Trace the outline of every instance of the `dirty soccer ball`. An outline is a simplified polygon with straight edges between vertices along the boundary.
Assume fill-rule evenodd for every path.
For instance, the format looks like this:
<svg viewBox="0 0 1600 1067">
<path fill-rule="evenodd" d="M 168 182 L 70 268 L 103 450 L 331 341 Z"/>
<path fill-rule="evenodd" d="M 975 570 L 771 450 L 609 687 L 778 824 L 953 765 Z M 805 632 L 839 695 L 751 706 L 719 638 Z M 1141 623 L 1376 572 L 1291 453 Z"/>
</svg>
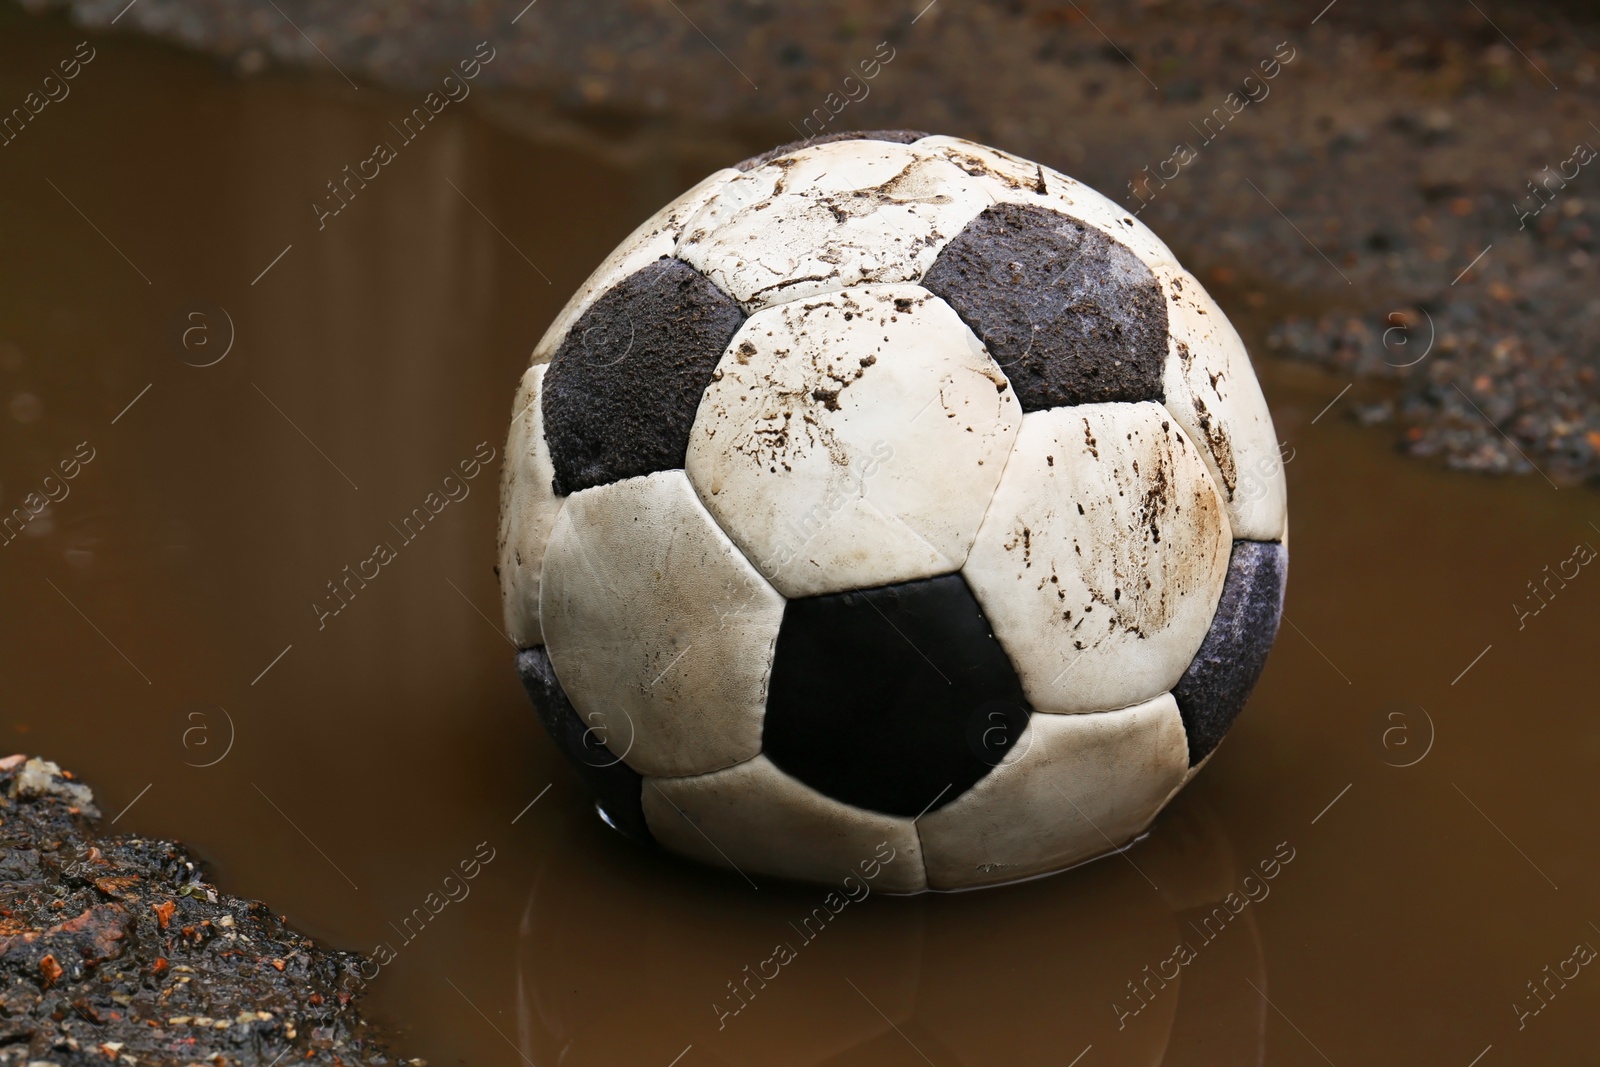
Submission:
<svg viewBox="0 0 1600 1067">
<path fill-rule="evenodd" d="M 520 671 L 541 720 L 592 790 L 605 821 L 626 834 L 739 872 L 832 882 L 872 865 L 879 890 L 964 889 L 1057 871 L 1134 840 L 1214 750 L 1246 702 L 1277 631 L 1287 566 L 1285 488 L 1271 419 L 1241 340 L 1212 299 L 1151 231 L 1094 190 L 1040 165 L 958 138 L 893 131 L 826 138 L 773 151 L 712 175 L 637 229 L 590 277 L 539 342 L 515 400 L 501 488 L 499 581 Z"/>
</svg>

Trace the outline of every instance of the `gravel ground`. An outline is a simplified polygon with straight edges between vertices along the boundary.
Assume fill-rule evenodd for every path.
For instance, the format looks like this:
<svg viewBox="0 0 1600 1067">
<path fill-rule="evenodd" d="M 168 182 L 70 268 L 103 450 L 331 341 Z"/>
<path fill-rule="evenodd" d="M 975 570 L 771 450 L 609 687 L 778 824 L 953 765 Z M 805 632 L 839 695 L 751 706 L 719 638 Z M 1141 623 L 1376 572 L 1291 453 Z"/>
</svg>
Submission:
<svg viewBox="0 0 1600 1067">
<path fill-rule="evenodd" d="M 198 864 L 177 843 L 132 835 L 100 836 L 92 791 L 50 762 L 17 755 L 0 760 L 0 1065 L 210 1064 L 263 1066 L 281 1061 L 324 1065 L 396 1063 L 363 1022 L 347 989 L 359 989 L 363 956 L 325 948 L 293 931 L 263 903 L 226 896 L 207 882 Z"/>
<path fill-rule="evenodd" d="M 138 0 L 26 0 L 29 8 L 69 7 L 79 22 L 158 36 L 221 55 L 244 77 L 283 63 L 368 82 L 428 86 L 484 39 L 496 50 L 476 83 L 496 90 L 489 109 L 524 126 L 560 130 L 610 152 L 667 153 L 721 130 L 728 161 L 808 129 L 904 127 L 958 133 L 1034 157 L 1087 181 L 1141 213 L 1233 313 L 1263 327 L 1271 351 L 1349 374 L 1393 380 L 1393 399 L 1361 408 L 1346 402 L 1345 416 L 1393 424 L 1401 448 L 1463 469 L 1542 473 L 1558 481 L 1600 480 L 1600 395 L 1595 378 L 1600 299 L 1594 276 L 1600 215 L 1600 162 L 1580 159 L 1600 148 L 1600 26 L 1577 6 L 1424 0 L 1387 4 L 1148 0 L 979 3 L 963 0 L 877 5 L 826 0 L 781 5 L 763 0 L 627 0 L 598 4 L 401 0 L 379 10 L 327 0 Z M 861 63 L 876 61 L 875 78 L 861 79 Z"/>
</svg>

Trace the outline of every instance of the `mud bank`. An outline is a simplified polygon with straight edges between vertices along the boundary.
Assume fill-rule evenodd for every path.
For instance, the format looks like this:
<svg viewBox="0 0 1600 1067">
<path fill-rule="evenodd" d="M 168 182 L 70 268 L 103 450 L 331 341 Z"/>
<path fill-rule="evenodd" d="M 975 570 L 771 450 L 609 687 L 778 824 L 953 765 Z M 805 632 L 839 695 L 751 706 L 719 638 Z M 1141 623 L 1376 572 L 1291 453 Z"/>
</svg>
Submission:
<svg viewBox="0 0 1600 1067">
<path fill-rule="evenodd" d="M 362 1019 L 347 979 L 367 962 L 358 954 L 326 948 L 294 931 L 264 903 L 229 896 L 208 882 L 204 871 L 179 843 L 127 834 L 104 835 L 91 790 L 47 760 L 16 755 L 0 760 L 0 1064 L 157 1064 L 204 1062 L 221 1065 L 398 1063 L 382 1038 Z"/>
</svg>

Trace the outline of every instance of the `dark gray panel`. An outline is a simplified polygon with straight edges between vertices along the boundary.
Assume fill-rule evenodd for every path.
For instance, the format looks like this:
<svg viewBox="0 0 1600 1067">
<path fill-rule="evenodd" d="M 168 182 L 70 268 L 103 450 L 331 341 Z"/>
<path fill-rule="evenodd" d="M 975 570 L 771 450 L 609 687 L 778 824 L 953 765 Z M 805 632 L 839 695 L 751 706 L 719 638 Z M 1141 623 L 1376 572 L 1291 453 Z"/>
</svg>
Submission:
<svg viewBox="0 0 1600 1067">
<path fill-rule="evenodd" d="M 644 267 L 600 296 L 579 318 L 554 355 L 544 378 L 542 404 L 545 433 L 555 470 L 554 491 L 562 495 L 632 477 L 684 467 L 688 436 L 700 401 L 721 354 L 746 317 L 736 302 L 688 264 L 668 256 Z"/>
<path fill-rule="evenodd" d="M 1187 732 L 1191 767 L 1215 749 L 1243 709 L 1263 669 L 1279 625 L 1287 573 L 1287 551 L 1280 542 L 1234 541 L 1227 576 L 1212 625 L 1196 656 L 1172 691 Z"/>
<path fill-rule="evenodd" d="M 986 209 L 945 247 L 920 284 L 948 302 L 982 341 L 1009 378 L 1025 412 L 1081 403 L 1163 400 L 1162 375 L 1168 348 L 1166 300 L 1152 272 L 1130 249 L 1091 226 L 1043 206 L 1005 203 Z"/>
<path fill-rule="evenodd" d="M 544 647 L 536 647 L 517 652 L 516 663 L 524 686 L 534 705 L 539 719 L 562 753 L 575 768 L 580 778 L 614 827 L 625 835 L 643 843 L 654 844 L 642 811 L 642 777 L 609 751 L 594 732 L 587 728 L 565 694 Z"/>
<path fill-rule="evenodd" d="M 776 647 L 763 734 L 763 753 L 781 769 L 828 796 L 855 806 L 897 815 L 914 816 L 949 803 L 985 775 L 1020 737 L 1031 713 L 1016 674 L 963 577 L 954 574 L 871 589 L 789 600 Z"/>
</svg>

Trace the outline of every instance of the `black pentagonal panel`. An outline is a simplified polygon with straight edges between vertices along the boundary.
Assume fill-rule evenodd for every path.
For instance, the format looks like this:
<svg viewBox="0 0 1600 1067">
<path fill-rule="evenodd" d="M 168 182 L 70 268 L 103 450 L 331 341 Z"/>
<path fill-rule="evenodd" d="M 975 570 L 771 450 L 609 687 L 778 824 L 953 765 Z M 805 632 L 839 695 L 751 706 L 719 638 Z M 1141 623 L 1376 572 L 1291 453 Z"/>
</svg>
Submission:
<svg viewBox="0 0 1600 1067">
<path fill-rule="evenodd" d="M 1235 540 L 1232 547 L 1227 576 L 1214 618 L 1203 644 L 1173 691 L 1187 734 L 1191 767 L 1196 764 L 1218 745 L 1244 707 L 1262 671 L 1279 625 L 1287 573 L 1287 551 L 1281 543 Z"/>
<path fill-rule="evenodd" d="M 554 490 L 562 495 L 628 478 L 683 467 L 692 420 L 718 361 L 745 317 L 738 304 L 687 263 L 666 256 L 637 271 L 600 296 L 577 320 L 552 358 L 543 383 L 544 429 L 555 471 Z"/>
<path fill-rule="evenodd" d="M 1168 349 L 1166 300 L 1152 272 L 1130 249 L 1092 226 L 1041 206 L 1003 202 L 985 210 L 946 246 L 920 284 L 948 302 L 982 341 L 1012 383 L 1024 412 L 1082 403 L 1163 400 L 1162 376 Z"/>
<path fill-rule="evenodd" d="M 749 158 L 735 165 L 739 171 L 748 171 L 809 146 L 849 140 L 873 140 L 904 144 L 911 143 L 930 135 L 924 132 L 908 130 L 876 130 L 872 131 L 838 131 L 788 143 Z"/>
<path fill-rule="evenodd" d="M 829 796 L 856 806 L 895 815 L 913 816 L 944 806 L 984 776 L 1019 738 L 1031 714 L 1013 667 L 962 576 L 954 574 L 872 589 L 789 600 L 776 646 L 763 733 L 763 753 L 782 770 Z"/>
<path fill-rule="evenodd" d="M 581 779 L 611 824 L 624 835 L 643 843 L 654 843 L 642 810 L 642 777 L 606 748 L 597 733 L 586 726 L 570 702 L 554 672 L 549 656 L 542 646 L 517 652 L 517 665 L 523 684 L 535 707 L 539 719 L 562 753 L 576 769 Z"/>
</svg>

